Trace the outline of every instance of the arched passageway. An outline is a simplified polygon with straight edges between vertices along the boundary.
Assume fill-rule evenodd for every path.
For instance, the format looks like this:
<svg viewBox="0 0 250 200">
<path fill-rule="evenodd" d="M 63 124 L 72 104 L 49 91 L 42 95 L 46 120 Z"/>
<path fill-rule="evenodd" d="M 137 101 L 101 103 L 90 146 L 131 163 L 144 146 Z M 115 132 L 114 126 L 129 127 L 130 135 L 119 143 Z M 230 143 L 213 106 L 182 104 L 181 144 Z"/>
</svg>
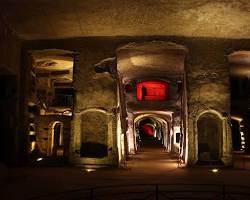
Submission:
<svg viewBox="0 0 250 200">
<path fill-rule="evenodd" d="M 137 130 L 137 135 L 141 141 L 142 142 L 148 140 L 161 140 L 162 138 L 162 128 L 160 123 L 152 118 L 146 118 L 141 120 L 136 124 Z M 138 142 L 140 142 L 139 140 Z"/>
<path fill-rule="evenodd" d="M 145 159 L 151 160 L 147 155 L 152 155 L 152 160 L 160 155 L 164 155 L 161 160 L 169 159 L 168 154 L 175 153 L 182 157 L 183 162 L 186 159 L 184 151 L 180 152 L 180 146 L 186 149 L 186 143 L 179 145 L 183 142 L 177 139 L 181 134 L 185 135 L 185 114 L 186 98 L 185 93 L 186 89 L 185 70 L 185 57 L 187 53 L 187 49 L 183 46 L 169 42 L 159 41 L 141 43 L 133 43 L 125 45 L 117 49 L 117 70 L 119 79 L 118 86 L 119 91 L 118 96 L 121 114 L 121 124 L 124 131 L 125 153 L 128 158 L 139 156 Z M 182 139 L 187 138 L 184 135 Z"/>
<path fill-rule="evenodd" d="M 63 123 L 58 121 L 52 124 L 52 127 L 51 132 L 52 130 L 51 137 L 51 141 L 49 154 L 52 156 L 63 156 L 64 154 L 63 134 Z"/>
<path fill-rule="evenodd" d="M 231 106 L 231 114 L 232 136 L 232 143 L 233 151 L 241 151 L 241 153 L 250 153 L 250 139 L 249 135 L 250 129 L 249 107 L 250 87 L 250 51 L 242 50 L 233 52 L 228 55 L 228 61 L 230 69 L 230 88 L 231 96 L 230 94 Z"/>
<path fill-rule="evenodd" d="M 167 128 L 163 122 L 164 121 L 159 121 L 154 118 L 150 117 L 146 117 L 139 120 L 135 123 L 136 141 L 137 149 L 144 146 L 150 145 L 152 146 L 153 145 L 161 147 L 164 147 L 164 138 L 167 138 Z"/>
<path fill-rule="evenodd" d="M 137 149 L 135 154 L 131 155 L 129 161 L 127 162 L 127 166 L 135 170 L 142 171 L 146 171 L 148 172 L 156 170 L 160 171 L 163 170 L 169 170 L 177 168 L 178 166 L 177 154 L 172 151 L 167 150 L 171 148 L 171 143 L 174 141 L 170 139 L 173 137 L 173 133 L 169 127 L 169 123 L 163 118 L 157 117 L 153 115 L 149 115 L 145 114 L 145 117 L 139 116 L 135 119 L 134 124 L 135 130 L 134 132 L 136 136 L 136 145 Z"/>
<path fill-rule="evenodd" d="M 243 127 L 242 123 L 240 122 L 243 120 L 236 120 L 236 119 L 232 117 L 231 120 L 232 139 L 232 147 L 233 151 L 239 151 L 243 150 L 242 145 L 242 140 L 243 142 L 245 138 L 242 136 L 240 135 L 243 135 L 243 131 L 241 131 Z"/>
<path fill-rule="evenodd" d="M 136 153 L 129 156 L 130 159 L 127 163 L 128 167 L 135 168 L 138 170 L 160 170 L 168 168 L 176 168 L 178 165 L 178 152 L 173 151 L 174 147 L 173 142 L 174 144 L 173 130 L 171 127 L 171 123 L 167 120 L 169 116 L 167 115 L 160 115 L 147 113 L 143 113 L 134 118 L 134 131 L 135 139 Z"/>
</svg>

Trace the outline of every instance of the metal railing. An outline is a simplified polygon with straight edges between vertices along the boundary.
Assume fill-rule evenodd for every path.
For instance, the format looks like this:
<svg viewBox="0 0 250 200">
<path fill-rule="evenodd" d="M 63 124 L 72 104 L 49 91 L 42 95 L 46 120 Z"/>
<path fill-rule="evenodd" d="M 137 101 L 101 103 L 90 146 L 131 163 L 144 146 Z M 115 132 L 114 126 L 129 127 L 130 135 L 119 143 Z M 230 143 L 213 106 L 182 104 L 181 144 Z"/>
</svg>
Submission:
<svg viewBox="0 0 250 200">
<path fill-rule="evenodd" d="M 40 196 L 29 199 L 30 200 L 60 200 L 98 200 L 250 200 L 250 186 L 228 185 L 223 185 L 201 184 L 131 184 L 129 185 L 116 185 L 74 190 Z"/>
</svg>

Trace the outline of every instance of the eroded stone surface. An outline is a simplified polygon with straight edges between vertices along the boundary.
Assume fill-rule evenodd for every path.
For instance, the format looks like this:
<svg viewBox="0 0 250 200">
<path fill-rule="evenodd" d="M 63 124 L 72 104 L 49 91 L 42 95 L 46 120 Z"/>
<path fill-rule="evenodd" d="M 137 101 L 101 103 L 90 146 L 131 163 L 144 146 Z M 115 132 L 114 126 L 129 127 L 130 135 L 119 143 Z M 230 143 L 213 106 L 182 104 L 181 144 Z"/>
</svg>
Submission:
<svg viewBox="0 0 250 200">
<path fill-rule="evenodd" d="M 23 38 L 29 39 L 64 38 L 86 36 L 133 36 L 162 35 L 170 35 L 204 37 L 239 38 L 249 38 L 250 32 L 248 28 L 250 20 L 250 2 L 246 0 L 231 1 L 219 0 L 207 1 L 209 0 L 193 0 L 177 1 L 173 0 L 169 1 L 163 0 L 144 0 L 136 1 L 130 0 L 126 1 L 108 0 L 110 1 L 94 0 L 96 1 L 88 0 L 83 1 L 79 0 L 73 2 L 69 0 L 61 1 L 57 0 L 52 2 L 48 0 L 44 1 L 36 1 L 28 0 L 20 2 L 16 0 L 9 1 L 5 0 L 2 4 L 2 8 L 1 13 L 3 13 L 4 18 L 17 33 Z"/>
</svg>

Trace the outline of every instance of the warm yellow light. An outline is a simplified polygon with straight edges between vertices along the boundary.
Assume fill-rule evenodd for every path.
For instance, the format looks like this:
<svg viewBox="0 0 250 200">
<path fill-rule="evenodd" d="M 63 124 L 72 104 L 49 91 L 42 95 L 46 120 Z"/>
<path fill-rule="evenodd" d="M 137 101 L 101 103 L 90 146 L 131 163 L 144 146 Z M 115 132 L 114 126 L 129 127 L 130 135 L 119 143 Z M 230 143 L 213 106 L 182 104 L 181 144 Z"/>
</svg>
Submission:
<svg viewBox="0 0 250 200">
<path fill-rule="evenodd" d="M 181 168 L 185 167 L 185 163 L 184 160 L 180 159 L 177 164 L 177 167 Z"/>
<path fill-rule="evenodd" d="M 95 169 L 89 168 L 85 170 L 88 172 L 93 172 L 97 170 Z"/>
<path fill-rule="evenodd" d="M 240 122 L 244 119 L 238 116 L 231 116 L 231 119 L 236 120 Z"/>
<path fill-rule="evenodd" d="M 215 168 L 211 170 L 213 173 L 218 173 L 219 171 L 220 170 Z"/>
<path fill-rule="evenodd" d="M 72 116 L 72 111 L 68 110 L 67 110 L 63 112 L 63 115 L 70 116 Z"/>
<path fill-rule="evenodd" d="M 31 147 L 30 151 L 34 151 L 35 150 L 36 142 L 34 141 L 32 142 L 31 143 Z"/>
<path fill-rule="evenodd" d="M 37 161 L 38 162 L 43 160 L 43 158 L 37 158 L 36 162 Z"/>
<path fill-rule="evenodd" d="M 119 163 L 121 162 L 122 156 L 121 141 L 121 133 L 122 135 L 121 124 L 120 117 L 118 114 L 117 119 L 117 141 L 118 155 Z"/>
</svg>

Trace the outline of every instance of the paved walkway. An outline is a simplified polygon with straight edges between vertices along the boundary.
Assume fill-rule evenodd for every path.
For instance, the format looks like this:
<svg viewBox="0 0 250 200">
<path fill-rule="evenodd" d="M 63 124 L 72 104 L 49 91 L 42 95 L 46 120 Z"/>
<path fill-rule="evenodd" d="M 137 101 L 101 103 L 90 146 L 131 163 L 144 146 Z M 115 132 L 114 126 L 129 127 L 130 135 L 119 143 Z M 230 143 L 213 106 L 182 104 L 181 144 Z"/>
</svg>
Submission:
<svg viewBox="0 0 250 200">
<path fill-rule="evenodd" d="M 166 152 L 165 148 L 158 142 L 154 141 L 146 141 L 144 142 L 143 142 L 137 153 L 137 154 L 131 156 L 128 162 L 127 163 L 127 167 L 135 172 L 153 173 L 153 174 L 157 172 L 158 173 L 163 172 L 161 173 L 166 173 L 166 170 L 176 170 L 177 166 L 177 160 L 175 155 Z"/>
<path fill-rule="evenodd" d="M 250 171 L 231 169 L 223 169 L 216 173 L 211 172 L 211 170 L 207 168 L 178 168 L 176 160 L 172 156 L 165 152 L 163 148 L 151 146 L 146 146 L 141 148 L 140 152 L 131 158 L 127 163 L 127 167 L 123 169 L 119 168 L 114 168 L 100 169 L 95 171 L 89 172 L 82 168 L 78 167 L 36 167 L 14 168 L 7 169 L 3 167 L 1 169 L 0 179 L 1 183 L 0 188 L 1 200 L 20 200 L 29 198 L 35 196 L 45 194 L 80 188 L 111 185 L 138 184 L 146 183 L 151 184 L 161 183 L 174 184 L 182 183 L 201 184 L 221 184 L 244 185 L 250 185 Z"/>
</svg>

